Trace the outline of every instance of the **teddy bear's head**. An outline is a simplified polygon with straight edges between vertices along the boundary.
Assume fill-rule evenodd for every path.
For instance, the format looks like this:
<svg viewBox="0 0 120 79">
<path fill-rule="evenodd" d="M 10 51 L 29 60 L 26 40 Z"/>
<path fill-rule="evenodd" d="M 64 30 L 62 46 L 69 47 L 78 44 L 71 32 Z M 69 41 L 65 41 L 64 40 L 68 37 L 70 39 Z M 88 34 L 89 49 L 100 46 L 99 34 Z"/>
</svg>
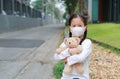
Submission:
<svg viewBox="0 0 120 79">
<path fill-rule="evenodd" d="M 64 39 L 64 43 L 65 43 L 67 47 L 72 48 L 74 48 L 78 46 L 80 41 L 80 38 L 74 37 L 68 37 L 70 38 L 66 38 Z"/>
</svg>

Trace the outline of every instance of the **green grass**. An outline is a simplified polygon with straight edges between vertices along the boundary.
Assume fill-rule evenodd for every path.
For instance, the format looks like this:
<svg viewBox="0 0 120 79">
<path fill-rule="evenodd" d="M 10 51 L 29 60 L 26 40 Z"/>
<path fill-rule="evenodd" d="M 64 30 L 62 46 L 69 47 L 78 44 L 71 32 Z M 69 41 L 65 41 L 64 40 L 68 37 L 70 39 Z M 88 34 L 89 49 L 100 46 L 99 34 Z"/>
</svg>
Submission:
<svg viewBox="0 0 120 79">
<path fill-rule="evenodd" d="M 98 41 L 101 42 L 105 43 L 114 47 L 119 48 L 120 48 L 120 24 L 112 23 L 103 23 L 99 24 L 89 24 L 88 27 L 88 37 Z"/>
</svg>

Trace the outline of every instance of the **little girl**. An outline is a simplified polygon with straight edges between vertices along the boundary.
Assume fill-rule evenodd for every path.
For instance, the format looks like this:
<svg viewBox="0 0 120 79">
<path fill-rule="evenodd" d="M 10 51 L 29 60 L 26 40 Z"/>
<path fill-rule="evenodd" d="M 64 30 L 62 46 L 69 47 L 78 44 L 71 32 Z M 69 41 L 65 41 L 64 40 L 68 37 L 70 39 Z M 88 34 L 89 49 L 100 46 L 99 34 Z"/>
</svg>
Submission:
<svg viewBox="0 0 120 79">
<path fill-rule="evenodd" d="M 86 21 L 84 17 L 78 14 L 74 14 L 70 17 L 69 22 L 69 28 L 70 32 L 69 35 L 71 37 L 80 37 L 78 38 L 82 39 L 80 43 L 81 46 L 82 44 L 82 52 L 79 54 L 74 55 L 70 56 L 69 51 L 68 53 L 69 49 L 67 49 L 63 51 L 59 54 L 55 53 L 54 56 L 55 59 L 58 60 L 62 60 L 68 64 L 65 64 L 65 66 L 68 65 L 70 66 L 76 63 L 81 63 L 85 64 L 83 66 L 84 72 L 82 73 L 78 73 L 74 67 L 72 71 L 72 72 L 68 74 L 65 74 L 63 71 L 61 79 L 89 79 L 89 58 L 92 51 L 92 45 L 91 40 L 87 39 L 86 38 L 87 32 L 87 28 L 86 24 L 87 25 Z M 64 42 L 59 46 L 61 47 L 65 47 L 66 45 L 65 46 Z M 76 51 L 75 49 L 74 51 Z"/>
</svg>

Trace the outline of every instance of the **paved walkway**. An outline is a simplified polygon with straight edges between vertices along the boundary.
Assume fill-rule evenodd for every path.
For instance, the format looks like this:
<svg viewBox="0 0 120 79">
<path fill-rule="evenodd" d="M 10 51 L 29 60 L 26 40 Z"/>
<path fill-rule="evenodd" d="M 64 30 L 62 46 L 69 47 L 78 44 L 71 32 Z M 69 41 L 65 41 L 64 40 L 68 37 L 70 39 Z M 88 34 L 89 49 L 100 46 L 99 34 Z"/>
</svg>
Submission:
<svg viewBox="0 0 120 79">
<path fill-rule="evenodd" d="M 57 25 L 59 24 L 54 24 L 56 25 L 49 25 L 41 27 L 39 27 L 28 29 L 23 30 L 19 31 L 12 32 L 0 34 L 0 43 L 3 45 L 0 45 L 0 79 L 53 79 L 52 69 L 56 61 L 53 58 L 53 56 L 54 54 L 59 41 L 59 38 L 64 29 L 63 24 Z"/>
</svg>

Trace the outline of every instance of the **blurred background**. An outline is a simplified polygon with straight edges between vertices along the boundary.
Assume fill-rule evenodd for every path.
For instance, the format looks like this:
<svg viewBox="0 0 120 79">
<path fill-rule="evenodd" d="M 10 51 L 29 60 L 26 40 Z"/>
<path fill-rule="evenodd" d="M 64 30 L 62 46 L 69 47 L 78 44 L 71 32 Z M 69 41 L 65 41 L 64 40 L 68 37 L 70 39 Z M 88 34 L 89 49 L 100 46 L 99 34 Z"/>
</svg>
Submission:
<svg viewBox="0 0 120 79">
<path fill-rule="evenodd" d="M 46 0 L 0 0 L 0 24 L 3 26 L 0 26 L 1 29 L 0 32 L 3 32 L 7 30 L 15 29 L 25 28 L 29 26 L 29 27 L 42 25 L 46 24 L 57 23 L 66 22 L 70 15 L 74 13 L 80 13 L 84 15 L 88 18 L 88 22 L 96 23 L 101 22 L 120 22 L 120 1 L 118 0 L 82 0 Z M 22 26 L 24 27 L 21 27 Z M 13 27 L 15 28 L 12 28 Z"/>
<path fill-rule="evenodd" d="M 63 19 L 63 15 L 65 12 L 65 6 L 63 5 L 63 1 L 53 0 L 0 0 L 0 25 L 1 23 L 0 30 L 1 28 L 0 32 L 10 31 L 13 30 L 20 29 L 24 29 L 29 27 L 33 27 L 51 24 L 63 22 L 64 21 Z"/>
</svg>

